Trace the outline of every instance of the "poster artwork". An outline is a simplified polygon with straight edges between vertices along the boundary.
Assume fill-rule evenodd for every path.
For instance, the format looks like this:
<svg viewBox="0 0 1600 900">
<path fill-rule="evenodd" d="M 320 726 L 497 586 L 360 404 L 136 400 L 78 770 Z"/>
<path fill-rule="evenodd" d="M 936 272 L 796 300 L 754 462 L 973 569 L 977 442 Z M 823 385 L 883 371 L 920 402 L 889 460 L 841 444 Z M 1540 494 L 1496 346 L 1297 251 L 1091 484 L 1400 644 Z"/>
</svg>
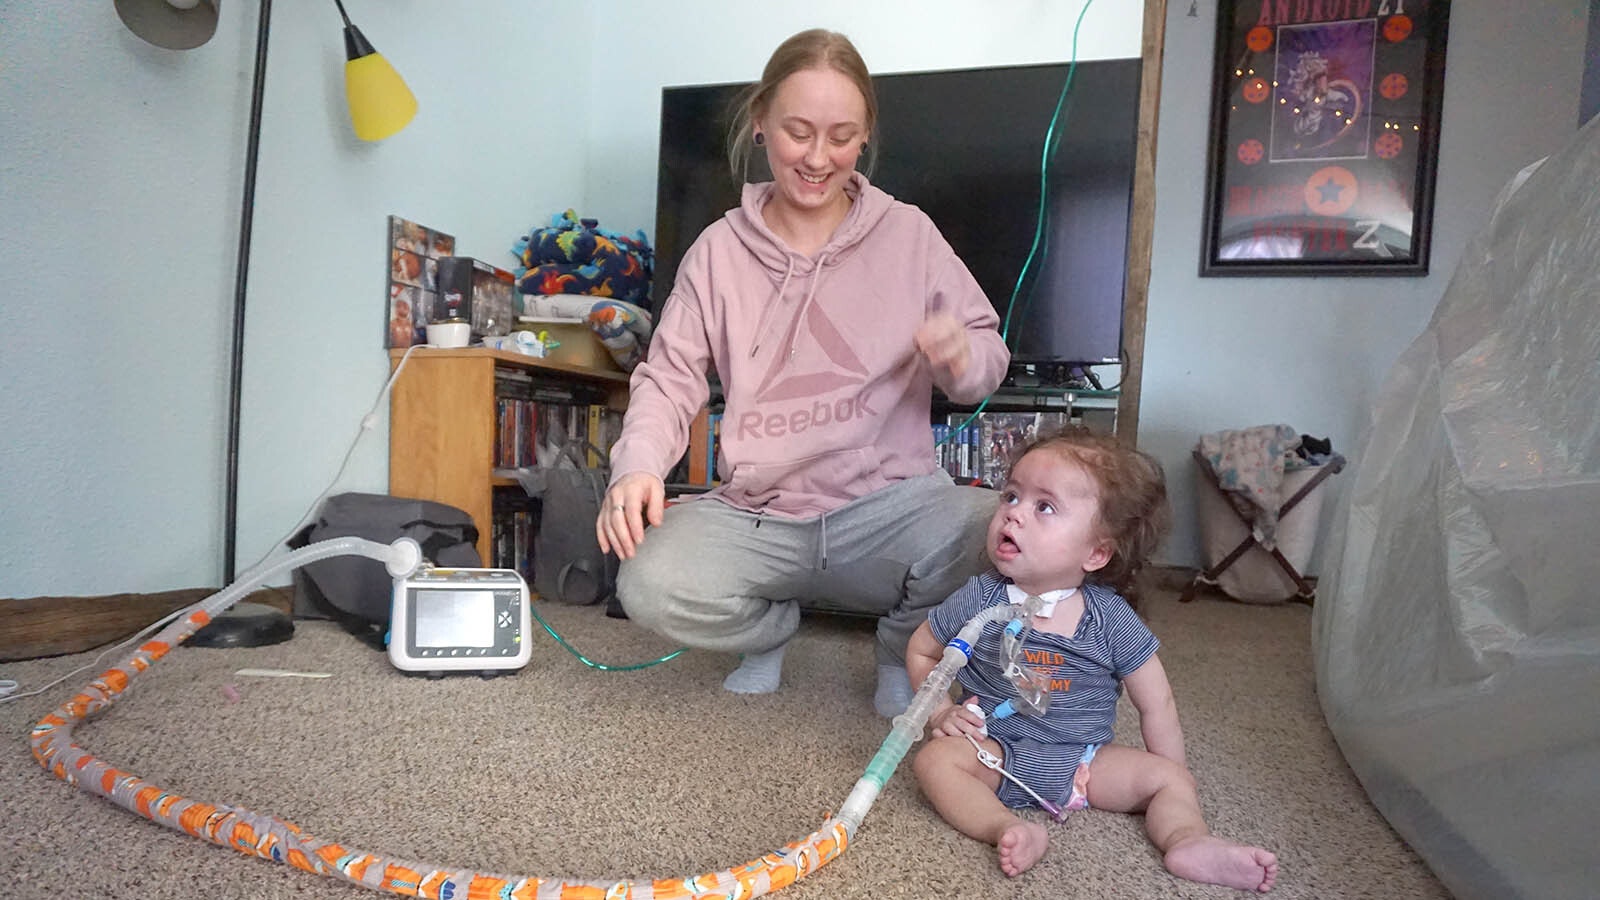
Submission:
<svg viewBox="0 0 1600 900">
<path fill-rule="evenodd" d="M 1287 102 L 1273 105 L 1272 154 L 1273 160 L 1366 158 L 1369 146 L 1372 69 L 1375 27 L 1372 19 L 1280 28 L 1274 81 Z"/>
<path fill-rule="evenodd" d="M 1315 271 L 1354 274 L 1426 274 L 1448 1 L 1435 0 L 1221 0 L 1219 13 L 1206 229 L 1202 274 L 1297 274 Z"/>
<path fill-rule="evenodd" d="M 388 272 L 384 340 L 385 348 L 403 348 L 426 343 L 425 326 L 436 301 L 438 259 L 454 254 L 455 240 L 453 236 L 399 216 L 389 215 L 387 225 L 386 263 Z"/>
</svg>

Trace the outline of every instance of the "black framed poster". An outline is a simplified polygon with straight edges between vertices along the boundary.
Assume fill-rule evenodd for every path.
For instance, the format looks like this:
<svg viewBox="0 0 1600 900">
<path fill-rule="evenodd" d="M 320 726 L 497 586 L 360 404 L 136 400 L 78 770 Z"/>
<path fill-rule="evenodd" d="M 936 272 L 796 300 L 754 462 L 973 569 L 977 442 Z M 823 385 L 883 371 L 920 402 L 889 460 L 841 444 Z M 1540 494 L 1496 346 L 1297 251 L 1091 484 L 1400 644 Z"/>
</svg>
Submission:
<svg viewBox="0 0 1600 900">
<path fill-rule="evenodd" d="M 1200 275 L 1422 275 L 1427 274 L 1449 7 L 1449 0 L 1219 0 Z"/>
</svg>

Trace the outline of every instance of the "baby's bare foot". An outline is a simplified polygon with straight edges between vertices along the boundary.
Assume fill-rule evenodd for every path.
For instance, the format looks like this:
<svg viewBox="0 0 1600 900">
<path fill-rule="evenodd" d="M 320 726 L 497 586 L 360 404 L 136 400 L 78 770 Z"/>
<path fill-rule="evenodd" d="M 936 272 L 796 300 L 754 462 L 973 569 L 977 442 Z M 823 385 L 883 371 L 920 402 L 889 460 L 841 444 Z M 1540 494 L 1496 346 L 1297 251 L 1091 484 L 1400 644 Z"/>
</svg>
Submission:
<svg viewBox="0 0 1600 900">
<path fill-rule="evenodd" d="M 1166 868 L 1173 874 L 1190 880 L 1261 892 L 1269 891 L 1276 879 L 1277 865 L 1275 854 L 1261 848 L 1244 846 L 1210 834 L 1184 839 L 1167 851 L 1164 861 Z"/>
<path fill-rule="evenodd" d="M 1048 833 L 1042 825 L 1030 822 L 1016 822 L 1005 831 L 997 845 L 1000 867 L 1007 876 L 1015 877 L 1027 871 L 1044 855 L 1048 845 Z"/>
</svg>

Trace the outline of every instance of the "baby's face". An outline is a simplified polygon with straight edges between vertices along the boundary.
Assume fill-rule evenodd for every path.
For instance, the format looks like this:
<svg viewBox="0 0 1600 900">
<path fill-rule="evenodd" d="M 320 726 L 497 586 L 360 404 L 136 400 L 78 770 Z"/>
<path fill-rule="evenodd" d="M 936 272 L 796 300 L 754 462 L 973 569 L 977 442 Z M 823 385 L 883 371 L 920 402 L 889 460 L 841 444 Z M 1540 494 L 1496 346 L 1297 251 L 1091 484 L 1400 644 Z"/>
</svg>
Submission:
<svg viewBox="0 0 1600 900">
<path fill-rule="evenodd" d="M 1111 556 L 1111 543 L 1100 536 L 1098 528 L 1099 497 L 1096 483 L 1080 464 L 1053 452 L 1031 452 L 1018 461 L 1001 491 L 1001 502 L 989 525 L 987 550 L 998 571 L 1023 589 L 1034 594 L 1081 585 L 1085 573 L 1102 568 Z"/>
</svg>

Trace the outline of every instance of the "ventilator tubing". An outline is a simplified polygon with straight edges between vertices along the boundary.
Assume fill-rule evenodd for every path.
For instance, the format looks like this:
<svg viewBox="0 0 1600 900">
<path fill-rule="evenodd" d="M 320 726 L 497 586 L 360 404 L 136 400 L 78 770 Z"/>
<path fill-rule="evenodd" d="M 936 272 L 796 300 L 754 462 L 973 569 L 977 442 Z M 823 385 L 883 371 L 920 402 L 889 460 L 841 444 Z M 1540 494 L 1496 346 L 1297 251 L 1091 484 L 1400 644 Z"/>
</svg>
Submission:
<svg viewBox="0 0 1600 900">
<path fill-rule="evenodd" d="M 924 681 L 906 710 L 893 720 L 893 728 L 844 803 L 837 817 L 853 832 L 875 801 L 882 788 L 912 745 L 922 736 L 927 720 L 946 698 L 956 674 L 969 660 L 972 647 L 986 624 L 994 621 L 1030 617 L 1042 609 L 1043 601 L 1035 596 L 1029 596 L 1023 605 L 1000 604 L 987 608 L 971 618 L 946 646 L 940 661 Z"/>
<path fill-rule="evenodd" d="M 246 572 L 239 581 L 181 612 L 175 621 L 34 726 L 29 740 L 35 760 L 58 778 L 164 826 L 245 854 L 283 863 L 302 870 L 409 897 L 503 897 L 515 900 L 592 900 L 615 897 L 637 900 L 754 898 L 775 891 L 815 872 L 845 851 L 867 810 L 948 690 L 955 673 L 967 663 L 971 647 L 987 622 L 1036 612 L 1041 602 L 1031 596 L 1023 606 L 1004 604 L 986 610 L 967 622 L 901 716 L 836 816 L 828 818 L 815 832 L 751 861 L 717 872 L 662 879 L 584 881 L 490 874 L 394 859 L 316 838 L 290 822 L 263 813 L 185 798 L 107 764 L 71 741 L 76 724 L 110 706 L 136 676 L 250 592 L 277 574 L 329 557 L 355 554 L 384 562 L 392 578 L 405 578 L 422 562 L 420 548 L 408 537 L 387 545 L 353 536 L 317 542 Z"/>
</svg>

